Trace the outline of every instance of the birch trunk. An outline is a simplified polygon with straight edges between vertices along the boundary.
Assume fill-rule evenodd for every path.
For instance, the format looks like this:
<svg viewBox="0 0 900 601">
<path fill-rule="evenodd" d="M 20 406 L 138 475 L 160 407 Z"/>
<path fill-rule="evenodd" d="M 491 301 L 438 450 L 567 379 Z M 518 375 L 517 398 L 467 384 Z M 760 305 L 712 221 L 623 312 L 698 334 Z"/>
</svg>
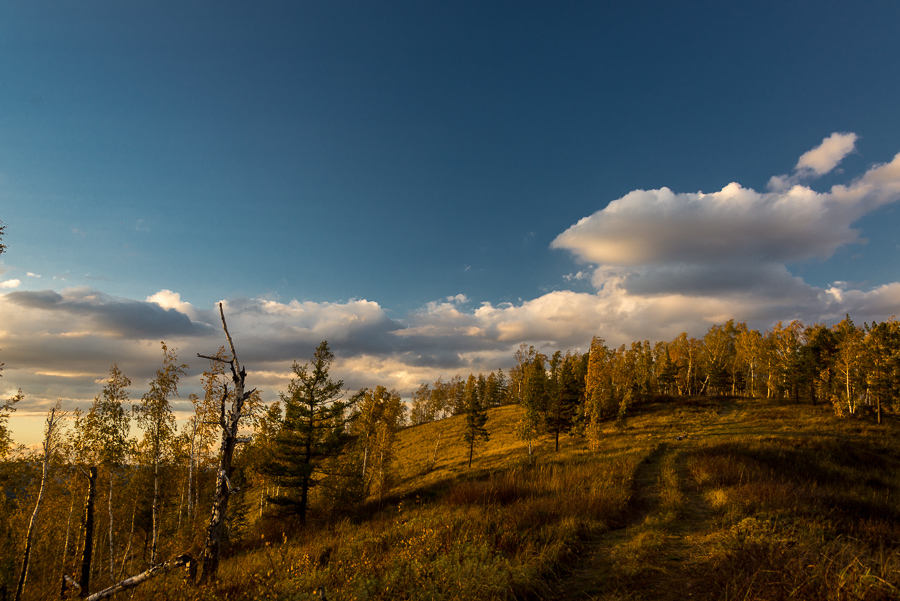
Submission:
<svg viewBox="0 0 900 601">
<path fill-rule="evenodd" d="M 113 526 L 113 471 L 110 467 L 109 495 L 108 500 L 109 528 L 109 554 L 110 562 L 109 566 L 110 570 L 110 579 L 113 580 L 115 578 L 114 573 L 114 549 Z"/>
<path fill-rule="evenodd" d="M 86 601 L 97 601 L 111 597 L 115 594 L 122 591 L 136 586 L 159 574 L 165 573 L 177 567 L 192 564 L 192 558 L 187 555 L 183 555 L 160 565 L 154 566 L 142 573 L 124 580 L 102 591 L 86 597 Z"/>
<path fill-rule="evenodd" d="M 150 553 L 150 564 L 155 563 L 158 532 L 158 509 L 159 487 L 159 458 L 158 453 L 154 460 L 154 494 L 152 504 L 152 537 Z"/>
<path fill-rule="evenodd" d="M 57 415 L 59 402 L 50 412 L 46 421 L 47 425 L 45 439 L 43 443 L 44 455 L 42 469 L 42 476 L 38 496 L 26 533 L 26 543 L 23 555 L 21 572 L 15 595 L 15 601 L 20 601 L 27 579 L 30 555 L 33 543 L 34 532 L 43 498 L 49 469 L 50 458 L 52 453 L 53 441 L 56 426 L 61 416 Z"/>
</svg>

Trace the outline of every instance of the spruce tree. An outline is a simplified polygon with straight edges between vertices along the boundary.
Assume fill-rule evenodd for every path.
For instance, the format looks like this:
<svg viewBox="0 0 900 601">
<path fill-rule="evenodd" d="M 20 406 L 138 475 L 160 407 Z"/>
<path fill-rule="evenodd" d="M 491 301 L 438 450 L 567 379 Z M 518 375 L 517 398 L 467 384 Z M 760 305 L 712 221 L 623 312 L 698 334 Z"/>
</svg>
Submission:
<svg viewBox="0 0 900 601">
<path fill-rule="evenodd" d="M 469 448 L 469 458 L 468 467 L 471 468 L 476 442 L 480 440 L 489 441 L 489 433 L 484 426 L 488 419 L 487 410 L 479 397 L 475 377 L 470 375 L 469 380 L 464 388 L 462 407 L 466 422 L 464 433 L 464 439 Z"/>
<path fill-rule="evenodd" d="M 294 374 L 287 391 L 279 394 L 286 411 L 282 426 L 275 440 L 272 458 L 264 466 L 265 473 L 274 478 L 279 494 L 268 498 L 269 502 L 282 508 L 283 513 L 295 516 L 303 524 L 307 519 L 310 490 L 322 482 L 322 461 L 339 453 L 348 439 L 345 430 L 347 409 L 355 402 L 355 398 L 345 401 L 341 400 L 345 392 L 342 380 L 333 381 L 328 373 L 335 357 L 324 340 L 317 348 L 310 362 L 303 365 L 294 362 L 292 370 Z"/>
</svg>

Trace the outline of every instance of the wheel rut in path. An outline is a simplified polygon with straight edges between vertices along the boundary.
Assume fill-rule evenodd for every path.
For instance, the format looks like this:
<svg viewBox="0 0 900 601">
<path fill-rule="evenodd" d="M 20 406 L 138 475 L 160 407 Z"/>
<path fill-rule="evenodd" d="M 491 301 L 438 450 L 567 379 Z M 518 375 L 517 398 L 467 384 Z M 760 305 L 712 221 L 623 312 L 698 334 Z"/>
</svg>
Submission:
<svg viewBox="0 0 900 601">
<path fill-rule="evenodd" d="M 695 569 L 702 558 L 698 556 L 698 545 L 709 528 L 713 513 L 708 503 L 690 482 L 688 460 L 695 443 L 691 436 L 677 442 L 661 443 L 651 451 L 635 470 L 632 482 L 632 494 L 624 523 L 594 539 L 583 542 L 582 551 L 569 572 L 556 582 L 549 585 L 552 592 L 547 599 L 585 600 L 642 599 L 660 601 L 703 598 L 702 570 Z"/>
<path fill-rule="evenodd" d="M 579 557 L 569 572 L 558 581 L 550 585 L 554 592 L 546 598 L 573 600 L 596 599 L 606 588 L 605 584 L 612 572 L 611 550 L 628 538 L 628 529 L 644 521 L 658 509 L 660 502 L 660 488 L 659 483 L 663 459 L 669 452 L 669 445 L 664 442 L 657 445 L 641 462 L 635 471 L 632 482 L 632 491 L 624 522 L 594 539 L 583 541 Z"/>
</svg>

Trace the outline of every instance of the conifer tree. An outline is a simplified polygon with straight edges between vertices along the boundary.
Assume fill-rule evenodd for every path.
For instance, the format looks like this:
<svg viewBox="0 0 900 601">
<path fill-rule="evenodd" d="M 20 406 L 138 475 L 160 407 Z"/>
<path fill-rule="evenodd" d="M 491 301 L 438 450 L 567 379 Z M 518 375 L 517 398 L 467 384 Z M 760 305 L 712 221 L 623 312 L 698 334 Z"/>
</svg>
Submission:
<svg viewBox="0 0 900 601">
<path fill-rule="evenodd" d="M 280 494 L 267 497 L 268 501 L 281 507 L 284 512 L 297 518 L 302 523 L 306 523 L 310 490 L 321 482 L 321 467 L 324 459 L 338 454 L 348 439 L 344 428 L 347 420 L 346 411 L 357 399 L 341 400 L 345 393 L 342 380 L 332 381 L 329 371 L 335 357 L 324 340 L 317 348 L 310 362 L 300 366 L 295 360 L 292 368 L 294 374 L 287 391 L 279 394 L 285 409 L 284 421 L 275 442 L 273 456 L 264 468 L 266 473 L 274 478 Z"/>
<path fill-rule="evenodd" d="M 581 362 L 579 356 L 568 354 L 563 358 L 558 350 L 551 360 L 551 369 L 544 421 L 548 431 L 554 435 L 555 441 L 555 450 L 559 451 L 559 438 L 561 433 L 569 432 L 573 426 L 576 411 L 582 394 L 584 377 L 578 373 Z"/>
<path fill-rule="evenodd" d="M 894 317 L 885 322 L 866 325 L 867 336 L 865 342 L 865 348 L 868 356 L 867 383 L 875 404 L 877 423 L 882 424 L 882 411 L 890 405 L 892 400 L 900 399 L 900 323 Z"/>
<path fill-rule="evenodd" d="M 489 434 L 485 426 L 488 419 L 487 408 L 483 406 L 480 398 L 477 393 L 477 384 L 474 376 L 470 375 L 467 385 L 464 390 L 469 389 L 469 394 L 464 394 L 462 406 L 466 421 L 464 432 L 464 440 L 468 446 L 469 450 L 469 456 L 468 467 L 471 468 L 476 442 L 480 440 L 489 441 Z"/>
</svg>

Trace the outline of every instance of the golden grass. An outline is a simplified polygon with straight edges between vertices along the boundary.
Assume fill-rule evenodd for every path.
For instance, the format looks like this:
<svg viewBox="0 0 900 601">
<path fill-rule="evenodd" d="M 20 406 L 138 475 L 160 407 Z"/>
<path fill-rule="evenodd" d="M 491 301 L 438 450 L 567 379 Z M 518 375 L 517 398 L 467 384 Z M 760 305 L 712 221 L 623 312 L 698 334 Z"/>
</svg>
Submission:
<svg viewBox="0 0 900 601">
<path fill-rule="evenodd" d="M 174 575 L 149 584 L 135 596 L 148 599 L 313 599 L 313 590 L 323 585 L 330 599 L 498 599 L 531 598 L 659 599 L 900 599 L 900 453 L 897 421 L 881 426 L 833 417 L 829 409 L 753 401 L 696 399 L 637 408 L 624 427 L 608 426 L 601 449 L 592 453 L 580 438 L 563 438 L 557 454 L 549 437 L 538 442 L 535 466 L 527 462 L 527 447 L 512 434 L 521 409 L 513 406 L 491 410 L 488 424 L 491 440 L 478 446 L 471 471 L 459 417 L 406 429 L 398 433 L 394 491 L 352 519 L 299 531 L 289 524 L 268 523 L 264 537 L 223 561 L 217 586 L 193 590 Z"/>
</svg>

